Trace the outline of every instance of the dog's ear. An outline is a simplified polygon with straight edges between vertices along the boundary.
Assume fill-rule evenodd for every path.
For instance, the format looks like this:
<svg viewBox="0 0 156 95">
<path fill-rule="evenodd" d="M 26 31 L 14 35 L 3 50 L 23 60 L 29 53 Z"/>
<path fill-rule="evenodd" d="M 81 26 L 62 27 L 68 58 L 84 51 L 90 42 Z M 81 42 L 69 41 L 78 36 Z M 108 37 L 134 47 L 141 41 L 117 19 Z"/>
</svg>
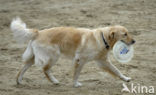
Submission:
<svg viewBox="0 0 156 95">
<path fill-rule="evenodd" d="M 114 39 L 115 33 L 114 31 L 110 31 L 109 35 L 109 39 Z"/>
</svg>

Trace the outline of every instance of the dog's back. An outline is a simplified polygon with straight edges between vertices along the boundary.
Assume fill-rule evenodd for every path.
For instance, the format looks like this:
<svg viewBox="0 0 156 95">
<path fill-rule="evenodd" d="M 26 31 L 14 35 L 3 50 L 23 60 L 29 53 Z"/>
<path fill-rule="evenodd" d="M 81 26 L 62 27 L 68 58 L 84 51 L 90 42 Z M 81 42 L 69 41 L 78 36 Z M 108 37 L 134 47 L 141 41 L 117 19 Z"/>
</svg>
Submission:
<svg viewBox="0 0 156 95">
<path fill-rule="evenodd" d="M 54 60 L 58 59 L 59 55 L 62 54 L 63 54 L 70 57 L 74 57 L 75 55 L 76 50 L 78 49 L 81 43 L 82 38 L 85 33 L 84 31 L 74 28 L 70 27 L 57 27 L 49 29 L 47 29 L 39 31 L 33 29 L 29 29 L 27 28 L 25 23 L 19 18 L 15 18 L 11 23 L 11 29 L 13 32 L 15 38 L 18 42 L 22 42 L 22 43 L 30 41 L 28 42 L 27 48 L 24 53 L 23 55 L 23 59 L 25 63 L 26 62 L 33 58 L 34 58 L 35 65 L 36 64 L 43 65 L 48 64 L 49 59 L 50 60 Z"/>
<path fill-rule="evenodd" d="M 82 35 L 83 37 L 84 32 L 82 32 L 76 29 L 77 28 L 65 27 L 55 27 L 57 28 L 48 29 L 40 31 L 38 37 L 35 39 L 42 43 L 46 44 L 50 46 L 54 45 L 58 45 L 61 52 L 61 53 L 65 53 L 76 50 L 81 43 Z"/>
</svg>

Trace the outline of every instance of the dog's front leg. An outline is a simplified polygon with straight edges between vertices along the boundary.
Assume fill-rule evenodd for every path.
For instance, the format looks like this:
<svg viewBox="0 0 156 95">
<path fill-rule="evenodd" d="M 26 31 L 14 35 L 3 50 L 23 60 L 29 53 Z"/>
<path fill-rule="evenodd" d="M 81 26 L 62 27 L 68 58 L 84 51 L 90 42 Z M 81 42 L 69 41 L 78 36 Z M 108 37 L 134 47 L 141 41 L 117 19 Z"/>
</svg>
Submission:
<svg viewBox="0 0 156 95">
<path fill-rule="evenodd" d="M 114 75 L 127 82 L 128 82 L 132 79 L 129 77 L 127 77 L 122 74 L 111 62 L 110 60 L 108 61 L 98 61 L 98 63 L 100 67 L 101 68 L 107 71 L 113 75 Z"/>
<path fill-rule="evenodd" d="M 74 87 L 79 87 L 83 85 L 79 82 L 78 83 L 78 78 L 82 69 L 82 68 L 84 64 L 85 63 L 83 63 L 78 60 L 74 60 L 74 74 L 73 78 L 74 82 Z"/>
</svg>

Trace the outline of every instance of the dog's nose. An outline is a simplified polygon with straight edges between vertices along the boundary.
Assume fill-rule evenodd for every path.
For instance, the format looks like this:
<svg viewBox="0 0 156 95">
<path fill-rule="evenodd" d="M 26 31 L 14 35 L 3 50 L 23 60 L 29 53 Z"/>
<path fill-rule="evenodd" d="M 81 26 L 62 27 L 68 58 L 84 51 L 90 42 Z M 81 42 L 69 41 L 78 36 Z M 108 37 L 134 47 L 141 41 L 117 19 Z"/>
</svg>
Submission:
<svg viewBox="0 0 156 95">
<path fill-rule="evenodd" d="M 133 44 L 137 41 L 134 40 L 133 39 L 131 43 Z"/>
</svg>

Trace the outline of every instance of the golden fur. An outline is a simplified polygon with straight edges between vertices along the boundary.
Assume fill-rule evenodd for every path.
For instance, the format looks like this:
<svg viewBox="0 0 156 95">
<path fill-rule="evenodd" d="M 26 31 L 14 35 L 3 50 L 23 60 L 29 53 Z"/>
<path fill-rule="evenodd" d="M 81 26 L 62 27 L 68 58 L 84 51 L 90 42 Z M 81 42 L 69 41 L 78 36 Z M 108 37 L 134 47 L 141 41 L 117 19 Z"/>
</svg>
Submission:
<svg viewBox="0 0 156 95">
<path fill-rule="evenodd" d="M 28 68 L 33 64 L 37 64 L 41 63 L 43 66 L 43 70 L 46 76 L 50 81 L 56 83 L 54 84 L 58 84 L 59 82 L 54 76 L 49 74 L 49 70 L 56 62 L 61 54 L 73 59 L 73 64 L 75 64 L 74 77 L 74 86 L 77 87 L 81 86 L 82 84 L 78 82 L 78 80 L 79 74 L 84 64 L 90 61 L 96 61 L 102 69 L 109 71 L 112 74 L 119 77 L 120 78 L 125 81 L 130 81 L 131 78 L 124 76 L 111 62 L 108 58 L 109 51 L 113 48 L 114 44 L 118 41 L 121 40 L 127 44 L 129 45 L 134 43 L 135 42 L 131 36 L 126 28 L 122 26 L 113 26 L 101 28 L 93 29 L 80 28 L 68 27 L 57 27 L 49 29 L 47 29 L 39 31 L 30 29 L 30 30 L 25 27 L 21 20 L 17 19 L 18 20 L 14 20 L 11 24 L 11 28 L 15 35 L 20 35 L 18 34 L 20 31 L 24 34 L 30 34 L 27 36 L 32 36 L 27 40 L 31 40 L 30 41 L 26 50 L 23 56 L 25 56 L 23 58 L 26 64 L 25 65 L 19 73 L 17 77 L 17 81 L 18 85 L 21 81 L 23 75 Z M 110 48 L 107 49 L 102 37 L 103 34 L 105 40 L 108 44 Z M 24 31 L 21 31 L 22 27 Z M 25 37 L 26 38 L 24 35 L 23 38 Z M 25 30 L 27 29 L 28 31 Z M 30 35 L 32 34 L 33 36 Z"/>
</svg>

